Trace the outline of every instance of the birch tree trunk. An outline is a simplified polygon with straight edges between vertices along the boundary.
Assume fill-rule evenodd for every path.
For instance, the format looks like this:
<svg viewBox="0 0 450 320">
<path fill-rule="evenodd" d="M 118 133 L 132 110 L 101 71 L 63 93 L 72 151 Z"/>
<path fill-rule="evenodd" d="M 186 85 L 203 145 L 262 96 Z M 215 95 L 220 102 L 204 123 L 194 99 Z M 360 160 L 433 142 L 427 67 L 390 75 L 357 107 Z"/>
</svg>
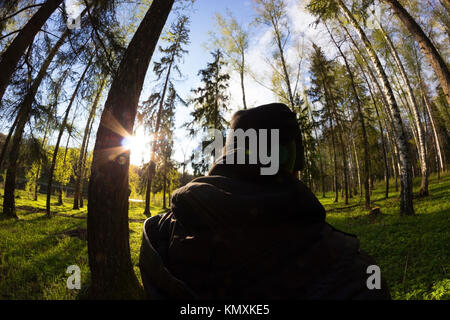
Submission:
<svg viewBox="0 0 450 320">
<path fill-rule="evenodd" d="M 406 88 L 407 97 L 412 108 L 413 117 L 415 124 L 417 132 L 418 147 L 420 161 L 421 165 L 421 171 L 422 177 L 420 190 L 418 195 L 424 196 L 428 195 L 428 179 L 429 171 L 427 163 L 427 158 L 425 140 L 425 135 L 423 125 L 420 119 L 419 108 L 412 89 L 411 84 L 407 75 L 404 67 L 401 61 L 398 53 L 391 39 L 384 29 L 380 22 L 378 24 L 380 29 L 387 43 L 395 62 L 396 66 L 399 71 Z"/>
<path fill-rule="evenodd" d="M 345 16 L 356 30 L 364 45 L 375 67 L 377 74 L 382 82 L 383 90 L 386 96 L 390 112 L 394 121 L 393 120 L 393 125 L 399 148 L 399 152 L 401 171 L 401 179 L 400 212 L 403 215 L 414 215 L 412 181 L 412 168 L 410 158 L 409 146 L 405 128 L 401 117 L 399 108 L 396 101 L 386 74 L 368 38 L 360 26 L 342 0 L 338 0 L 338 4 Z"/>
<path fill-rule="evenodd" d="M 428 60 L 434 70 L 444 92 L 446 97 L 447 103 L 450 104 L 450 74 L 446 63 L 439 53 L 438 51 L 431 41 L 424 32 L 420 26 L 400 3 L 396 0 L 382 0 L 392 8 L 394 12 L 417 41 L 423 53 Z"/>
<path fill-rule="evenodd" d="M 426 109 L 430 120 L 433 133 L 434 142 L 435 142 L 436 153 L 439 161 L 438 162 L 439 166 L 437 169 L 439 174 L 439 169 L 444 170 L 445 170 L 444 162 L 443 161 L 441 148 L 439 138 L 436 127 L 433 117 L 432 112 L 430 107 L 430 103 L 427 96 L 423 94 L 423 99 L 425 103 Z"/>
<path fill-rule="evenodd" d="M 380 115 L 378 108 L 376 99 L 370 84 L 365 74 L 364 75 L 364 70 L 361 65 L 359 65 L 366 83 L 376 112 L 378 124 L 379 126 L 381 139 L 383 159 L 385 171 L 385 198 L 387 199 L 389 196 L 389 168 L 387 154 L 387 147 L 383 131 L 383 128 Z"/>
</svg>

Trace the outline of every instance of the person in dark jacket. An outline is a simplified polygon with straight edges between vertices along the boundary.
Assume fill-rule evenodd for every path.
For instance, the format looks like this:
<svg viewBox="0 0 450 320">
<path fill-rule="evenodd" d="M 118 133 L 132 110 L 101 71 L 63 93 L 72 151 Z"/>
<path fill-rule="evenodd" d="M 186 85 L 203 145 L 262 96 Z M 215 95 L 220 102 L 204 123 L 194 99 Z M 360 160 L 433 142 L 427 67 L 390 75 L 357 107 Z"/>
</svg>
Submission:
<svg viewBox="0 0 450 320">
<path fill-rule="evenodd" d="M 231 129 L 279 129 L 279 171 L 273 175 L 261 175 L 261 161 L 254 164 L 230 164 L 224 160 L 227 155 L 238 150 L 226 147 L 221 160 L 214 163 L 207 176 L 198 178 L 173 193 L 171 210 L 167 213 L 149 218 L 144 224 L 139 266 L 144 286 L 150 298 L 157 299 L 391 299 L 385 280 L 381 279 L 381 288 L 369 289 L 367 282 L 370 275 L 367 271 L 368 267 L 376 264 L 375 260 L 360 249 L 357 237 L 335 229 L 325 222 L 326 213 L 324 208 L 315 196 L 297 177 L 297 172 L 303 168 L 303 149 L 300 130 L 293 112 L 284 104 L 270 104 L 251 109 L 239 111 L 232 116 Z"/>
</svg>

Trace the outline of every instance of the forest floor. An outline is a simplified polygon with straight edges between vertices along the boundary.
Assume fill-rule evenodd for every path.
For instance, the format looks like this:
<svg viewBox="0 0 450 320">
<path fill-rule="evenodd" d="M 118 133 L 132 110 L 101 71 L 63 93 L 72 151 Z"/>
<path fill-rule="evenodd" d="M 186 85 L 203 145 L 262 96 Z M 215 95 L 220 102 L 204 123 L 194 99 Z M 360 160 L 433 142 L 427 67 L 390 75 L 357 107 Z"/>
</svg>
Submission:
<svg viewBox="0 0 450 320">
<path fill-rule="evenodd" d="M 389 285 L 393 299 L 450 299 L 450 175 L 446 174 L 438 182 L 435 176 L 430 177 L 430 196 L 414 199 L 416 215 L 412 217 L 399 217 L 399 194 L 392 185 L 389 199 L 384 198 L 383 182 L 378 183 L 372 195 L 373 205 L 380 207 L 381 215 L 369 216 L 363 208 L 359 197 L 353 197 L 348 205 L 344 205 L 341 199 L 338 204 L 333 203 L 333 196 L 330 192 L 326 198 L 318 198 L 327 210 L 327 221 L 338 229 L 357 235 L 361 243 L 361 248 L 375 257 Z M 86 237 L 86 220 L 87 206 L 80 210 L 72 210 L 72 199 L 66 198 L 63 206 L 56 206 L 56 196 L 52 201 L 52 208 L 58 214 L 49 219 L 45 215 L 45 195 L 40 195 L 38 202 L 30 199 L 24 191 L 18 191 L 16 200 L 18 220 L 0 218 L 0 299 L 78 299 L 89 284 L 89 270 Z M 130 243 L 132 260 L 137 277 L 140 281 L 138 262 L 142 231 L 142 222 L 147 218 L 143 213 L 143 203 L 130 203 Z M 69 265 L 77 265 L 81 268 L 82 290 L 69 290 L 66 286 L 66 281 L 69 275 L 66 271 Z M 420 179 L 415 179 L 414 190 L 416 195 L 419 188 Z M 158 214 L 164 211 L 160 208 L 152 207 L 152 214 Z"/>
</svg>

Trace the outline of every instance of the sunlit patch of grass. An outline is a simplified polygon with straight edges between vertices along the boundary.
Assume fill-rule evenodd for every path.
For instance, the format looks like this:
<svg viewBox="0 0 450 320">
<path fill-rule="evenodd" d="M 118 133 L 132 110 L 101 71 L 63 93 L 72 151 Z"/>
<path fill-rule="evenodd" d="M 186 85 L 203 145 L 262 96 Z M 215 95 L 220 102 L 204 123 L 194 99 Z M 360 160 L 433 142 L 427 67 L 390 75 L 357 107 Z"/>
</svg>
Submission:
<svg viewBox="0 0 450 320">
<path fill-rule="evenodd" d="M 57 206 L 57 197 L 52 197 L 52 212 L 57 214 L 47 219 L 45 211 L 46 203 L 45 195 L 40 195 L 38 201 L 33 201 L 24 191 L 18 190 L 16 201 L 17 214 L 19 219 L 6 219 L 0 215 L 0 299 L 78 299 L 88 285 L 90 280 L 87 247 L 87 241 L 66 235 L 66 231 L 82 228 L 86 229 L 87 201 L 84 207 L 79 210 L 72 210 L 73 199 L 67 198 L 62 206 Z M 142 232 L 142 222 L 147 218 L 144 214 L 144 203 L 130 203 L 129 218 L 140 222 L 130 222 L 130 243 L 131 257 L 137 277 L 140 281 L 138 263 Z M 67 267 L 71 265 L 78 265 L 81 270 L 82 290 L 67 290 L 66 282 L 70 274 L 66 274 Z M 164 212 L 162 208 L 151 206 L 152 215 Z M 0 202 L 0 211 L 4 208 Z"/>
</svg>

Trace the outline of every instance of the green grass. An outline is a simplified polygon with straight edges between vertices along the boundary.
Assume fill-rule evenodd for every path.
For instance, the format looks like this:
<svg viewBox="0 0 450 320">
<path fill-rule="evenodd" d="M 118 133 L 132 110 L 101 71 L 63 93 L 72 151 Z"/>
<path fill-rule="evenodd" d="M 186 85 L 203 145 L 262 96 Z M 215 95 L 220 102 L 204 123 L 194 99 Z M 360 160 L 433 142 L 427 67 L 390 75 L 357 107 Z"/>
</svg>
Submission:
<svg viewBox="0 0 450 320">
<path fill-rule="evenodd" d="M 361 198 L 355 197 L 351 199 L 347 209 L 341 200 L 338 204 L 333 203 L 333 194 L 329 193 L 326 198 L 319 199 L 329 211 L 327 215 L 328 222 L 339 229 L 357 235 L 361 242 L 361 248 L 374 256 L 390 286 L 391 293 L 394 299 L 449 299 L 450 285 L 449 273 L 450 267 L 450 175 L 446 175 L 438 183 L 433 175 L 430 182 L 430 196 L 414 199 L 416 216 L 410 217 L 399 217 L 398 193 L 391 193 L 389 200 L 384 198 L 383 183 L 378 184 L 372 195 L 375 205 L 381 208 L 381 215 L 375 218 L 368 216 L 366 210 L 359 206 Z M 52 200 L 54 210 L 59 214 L 49 219 L 45 217 L 45 195 L 41 195 L 38 201 L 31 201 L 24 191 L 18 191 L 19 197 L 16 201 L 19 220 L 0 218 L 0 299 L 78 299 L 89 284 L 89 271 L 86 241 L 77 237 L 66 235 L 66 231 L 86 227 L 86 207 L 80 210 L 72 210 L 71 199 L 65 199 L 64 206 L 56 206 L 57 198 Z M 137 277 L 140 281 L 138 262 L 144 216 L 142 203 L 130 203 L 130 243 L 132 260 Z M 67 267 L 74 264 L 81 268 L 83 289 L 79 291 L 66 289 Z M 152 214 L 162 213 L 161 207 L 152 207 Z M 417 178 L 414 189 L 417 193 L 419 180 Z"/>
<path fill-rule="evenodd" d="M 65 199 L 63 206 L 57 206 L 57 197 L 52 198 L 52 211 L 58 214 L 49 219 L 45 216 L 45 195 L 40 195 L 38 201 L 30 200 L 24 191 L 19 190 L 16 194 L 20 197 L 16 201 L 17 213 L 20 219 L 6 219 L 0 214 L 0 299 L 75 299 L 79 297 L 80 292 L 76 290 L 70 290 L 66 288 L 67 277 L 66 270 L 69 265 L 77 265 L 81 268 L 82 284 L 83 288 L 88 285 L 90 276 L 86 241 L 72 236 L 65 235 L 64 232 L 81 228 L 86 228 L 86 218 L 87 210 L 86 206 L 80 210 L 72 210 L 72 198 Z M 143 203 L 130 203 L 129 218 L 140 222 L 130 222 L 130 241 L 132 261 L 139 280 L 140 279 L 139 268 L 137 267 L 142 231 L 142 221 L 147 218 L 143 213 Z M 157 214 L 164 211 L 160 208 L 151 207 L 152 214 Z"/>
<path fill-rule="evenodd" d="M 416 216 L 404 217 L 399 216 L 399 192 L 390 194 L 389 200 L 384 198 L 383 182 L 374 190 L 371 198 L 374 202 L 373 206 L 379 206 L 382 214 L 378 217 L 371 217 L 359 206 L 341 210 L 333 210 L 327 214 L 327 221 L 337 228 L 350 233 L 356 234 L 360 240 L 362 249 L 374 256 L 384 276 L 388 282 L 393 299 L 450 299 L 450 175 L 443 176 L 439 183 L 434 175 L 430 179 L 430 196 L 422 198 L 415 197 L 414 203 Z M 346 207 L 342 204 L 333 204 L 334 196 L 330 192 L 326 199 L 320 199 L 327 209 L 341 207 Z M 415 179 L 414 184 L 415 195 L 418 191 L 420 179 Z M 350 200 L 349 206 L 360 203 L 360 197 Z"/>
</svg>

